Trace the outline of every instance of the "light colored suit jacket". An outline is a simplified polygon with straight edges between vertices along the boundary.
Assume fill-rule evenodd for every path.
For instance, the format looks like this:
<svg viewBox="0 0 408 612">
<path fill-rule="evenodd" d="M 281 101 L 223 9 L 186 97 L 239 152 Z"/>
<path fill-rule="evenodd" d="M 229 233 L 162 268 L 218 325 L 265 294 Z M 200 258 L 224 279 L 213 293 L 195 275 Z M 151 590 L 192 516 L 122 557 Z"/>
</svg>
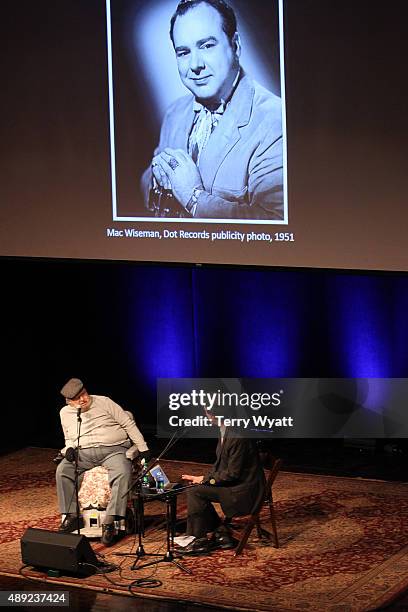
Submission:
<svg viewBox="0 0 408 612">
<path fill-rule="evenodd" d="M 195 218 L 246 219 L 274 219 L 279 220 L 283 218 L 283 168 L 281 99 L 273 94 L 244 74 L 239 82 L 230 102 L 201 154 L 199 168 L 205 191 L 199 195 Z M 193 104 L 193 97 L 189 95 L 176 100 L 168 110 L 163 121 L 159 144 L 155 155 L 167 147 L 186 151 L 194 117 Z M 145 197 L 151 178 L 150 170 L 146 170 L 143 179 Z"/>
</svg>

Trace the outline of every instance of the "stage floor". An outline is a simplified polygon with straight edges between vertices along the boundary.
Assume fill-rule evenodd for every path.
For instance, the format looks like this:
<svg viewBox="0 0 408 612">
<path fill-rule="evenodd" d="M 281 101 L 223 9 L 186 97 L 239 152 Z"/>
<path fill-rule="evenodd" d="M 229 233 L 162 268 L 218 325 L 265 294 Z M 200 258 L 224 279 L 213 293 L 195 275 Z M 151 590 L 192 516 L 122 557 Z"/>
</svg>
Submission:
<svg viewBox="0 0 408 612">
<path fill-rule="evenodd" d="M 115 557 L 114 552 L 133 552 L 137 543 L 137 536 L 128 536 L 108 549 L 98 543 L 93 545 L 95 551 L 105 555 L 108 561 L 121 564 L 121 570 L 105 576 L 92 576 L 86 579 L 63 577 L 56 579 L 46 578 L 43 572 L 25 568 L 22 573 L 31 577 L 35 589 L 60 585 L 72 590 L 74 586 L 92 592 L 99 609 L 115 609 L 108 603 L 97 602 L 100 593 L 112 598 L 111 604 L 118 599 L 126 601 L 127 609 L 135 604 L 140 610 L 145 598 L 154 606 L 177 605 L 178 610 L 199 604 L 207 608 L 272 611 L 306 610 L 333 612 L 340 610 L 359 611 L 376 609 L 402 594 L 408 586 L 408 484 L 288 472 L 280 472 L 274 490 L 278 530 L 282 543 L 279 550 L 252 539 L 241 557 L 234 558 L 232 551 L 215 551 L 211 556 L 184 559 L 182 563 L 193 572 L 190 576 L 168 563 L 159 564 L 152 570 L 131 571 L 132 560 L 125 557 Z M 55 450 L 29 448 L 0 457 L 1 526 L 0 535 L 2 554 L 0 573 L 4 580 L 17 581 L 21 570 L 20 539 L 28 527 L 56 529 L 59 522 L 55 491 L 53 458 Z M 163 524 L 163 504 L 156 502 L 146 506 L 150 526 L 145 539 L 146 551 L 165 552 L 165 532 Z M 206 466 L 195 463 L 168 461 L 163 464 L 174 481 L 184 471 L 200 474 Z M 160 580 L 161 586 L 155 589 L 134 588 L 136 599 L 130 599 L 129 583 L 137 578 L 151 575 Z M 181 498 L 179 505 L 179 517 L 185 516 L 185 504 Z M 26 589 L 28 584 L 25 578 L 21 583 Z"/>
</svg>

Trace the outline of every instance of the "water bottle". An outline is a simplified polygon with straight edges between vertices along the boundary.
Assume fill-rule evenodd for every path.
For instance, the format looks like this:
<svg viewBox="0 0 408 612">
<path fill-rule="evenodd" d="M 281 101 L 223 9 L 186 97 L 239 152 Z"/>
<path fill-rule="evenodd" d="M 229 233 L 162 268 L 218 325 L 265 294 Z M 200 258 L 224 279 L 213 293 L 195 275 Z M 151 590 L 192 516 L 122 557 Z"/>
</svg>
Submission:
<svg viewBox="0 0 408 612">
<path fill-rule="evenodd" d="M 150 484 L 149 482 L 149 478 L 148 474 L 145 474 L 142 478 L 142 484 L 141 482 L 142 489 L 146 490 L 149 489 Z"/>
<path fill-rule="evenodd" d="M 164 489 L 164 479 L 162 474 L 160 470 L 158 473 L 157 471 L 156 482 L 156 486 L 158 491 L 163 491 Z"/>
</svg>

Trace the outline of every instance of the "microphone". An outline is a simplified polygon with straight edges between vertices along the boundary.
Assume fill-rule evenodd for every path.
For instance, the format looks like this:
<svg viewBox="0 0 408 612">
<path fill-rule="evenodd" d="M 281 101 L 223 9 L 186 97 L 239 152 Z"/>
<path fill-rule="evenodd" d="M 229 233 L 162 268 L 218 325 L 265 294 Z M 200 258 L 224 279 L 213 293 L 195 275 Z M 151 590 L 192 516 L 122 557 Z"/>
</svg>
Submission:
<svg viewBox="0 0 408 612">
<path fill-rule="evenodd" d="M 67 447 L 65 454 L 65 458 L 71 463 L 75 461 L 76 457 L 77 450 L 71 447 L 69 447 L 68 449 Z"/>
</svg>

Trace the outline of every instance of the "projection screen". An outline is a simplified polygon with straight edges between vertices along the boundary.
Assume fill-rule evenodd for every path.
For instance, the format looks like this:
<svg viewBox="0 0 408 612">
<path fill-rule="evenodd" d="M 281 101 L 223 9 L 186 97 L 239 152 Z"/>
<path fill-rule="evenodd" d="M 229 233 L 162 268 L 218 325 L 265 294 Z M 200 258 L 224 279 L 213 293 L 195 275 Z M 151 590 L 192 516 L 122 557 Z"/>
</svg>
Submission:
<svg viewBox="0 0 408 612">
<path fill-rule="evenodd" d="M 3 1 L 2 9 L 4 85 L 2 103 L 0 256 L 95 259 L 383 270 L 407 270 L 406 131 L 407 90 L 403 26 L 403 1 L 392 2 L 392 10 L 380 1 L 274 0 L 227 0 L 232 12 L 207 2 L 162 0 L 44 0 L 40 3 Z"/>
</svg>

